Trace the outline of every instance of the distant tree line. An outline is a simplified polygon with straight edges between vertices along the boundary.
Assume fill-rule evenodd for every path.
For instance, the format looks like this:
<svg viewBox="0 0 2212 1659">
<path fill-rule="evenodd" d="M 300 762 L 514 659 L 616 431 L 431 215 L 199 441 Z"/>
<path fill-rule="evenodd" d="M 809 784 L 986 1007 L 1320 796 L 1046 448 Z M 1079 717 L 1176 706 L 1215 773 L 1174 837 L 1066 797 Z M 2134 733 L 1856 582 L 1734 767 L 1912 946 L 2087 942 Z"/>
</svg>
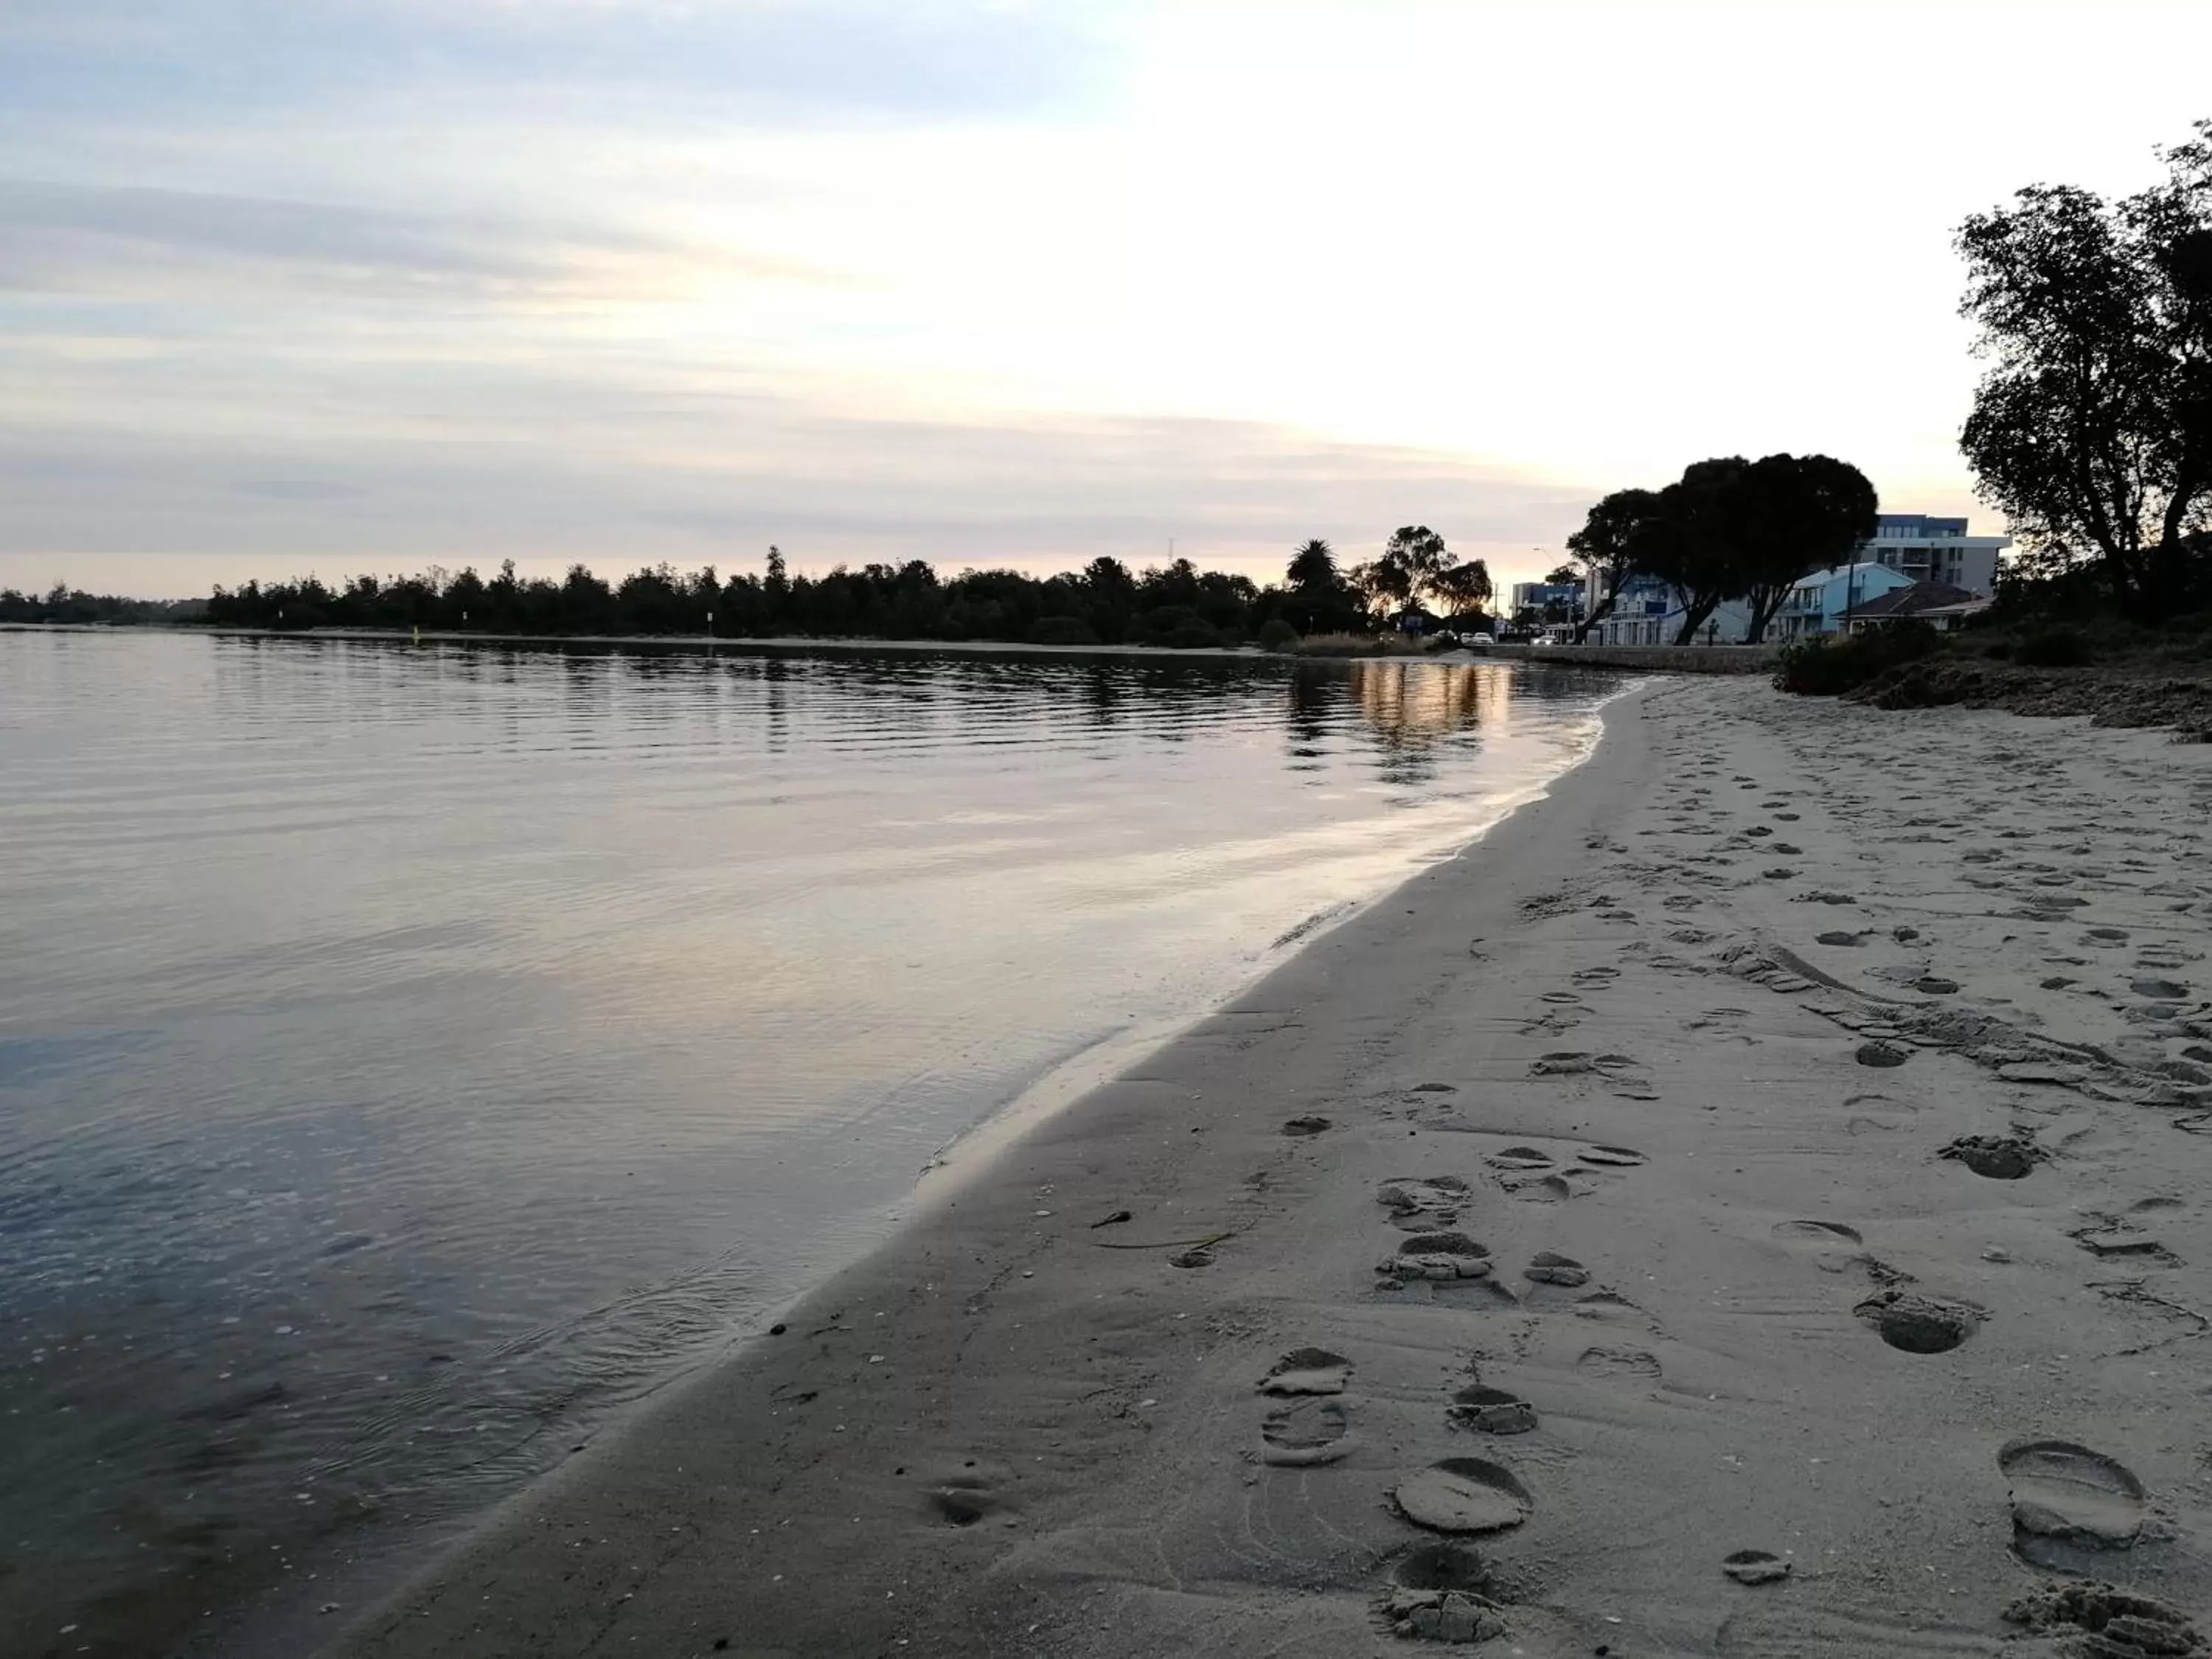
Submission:
<svg viewBox="0 0 2212 1659">
<path fill-rule="evenodd" d="M 130 599 L 110 594 L 96 595 L 58 583 L 41 597 L 10 588 L 0 589 L 0 624 L 53 624 L 57 623 L 131 625 L 193 620 L 204 612 L 207 602 L 198 599 L 165 601 Z"/>
<path fill-rule="evenodd" d="M 1566 546 L 1586 567 L 1598 597 L 1575 635 L 1578 641 L 1613 609 L 1623 587 L 1633 575 L 1656 577 L 1673 591 L 1681 611 L 1675 643 L 1690 644 L 1723 603 L 1741 599 L 1750 612 L 1746 640 L 1757 643 L 1790 591 L 1808 573 L 1841 562 L 1876 528 L 1878 501 L 1874 487 L 1856 467 L 1826 456 L 1776 453 L 1751 462 L 1740 456 L 1710 459 L 1690 465 L 1676 481 L 1656 491 L 1636 488 L 1615 491 L 1595 504 Z"/>
<path fill-rule="evenodd" d="M 392 577 L 355 576 L 333 587 L 314 578 L 214 590 L 204 612 L 214 625 L 288 629 L 337 627 L 550 635 L 704 635 L 753 638 L 792 635 L 1207 647 L 1318 633 L 1369 631 L 1419 597 L 1431 598 L 1457 613 L 1488 600 L 1491 582 L 1481 561 L 1455 561 L 1436 532 L 1417 526 L 1397 531 L 1377 559 L 1345 573 L 1327 541 L 1308 541 L 1291 556 L 1283 582 L 1262 586 L 1244 575 L 1199 569 L 1187 557 L 1136 573 L 1115 557 L 1096 557 L 1079 571 L 1041 577 L 1006 569 L 969 570 L 943 578 L 927 562 L 873 563 L 813 576 L 793 573 L 780 550 L 771 548 L 763 573 L 722 576 L 711 566 L 684 574 L 664 562 L 610 583 L 579 563 L 561 580 L 519 577 L 511 559 L 488 581 L 471 568 Z"/>
</svg>

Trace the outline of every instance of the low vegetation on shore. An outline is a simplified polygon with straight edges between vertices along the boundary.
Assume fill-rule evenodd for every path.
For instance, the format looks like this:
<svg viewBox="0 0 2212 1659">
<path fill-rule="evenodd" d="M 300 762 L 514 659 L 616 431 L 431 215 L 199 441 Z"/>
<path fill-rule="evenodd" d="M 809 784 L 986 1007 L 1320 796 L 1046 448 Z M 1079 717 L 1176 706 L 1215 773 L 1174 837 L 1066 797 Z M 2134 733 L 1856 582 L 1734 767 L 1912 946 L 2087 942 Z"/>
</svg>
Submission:
<svg viewBox="0 0 2212 1659">
<path fill-rule="evenodd" d="M 1012 641 L 1057 646 L 1133 644 L 1174 648 L 1212 648 L 1255 642 L 1268 649 L 1294 650 L 1302 638 L 1346 636 L 1370 645 L 1396 611 L 1426 596 L 1475 627 L 1487 627 L 1491 581 L 1482 561 L 1454 559 L 1440 535 L 1419 525 L 1394 532 L 1378 558 L 1344 571 L 1327 541 L 1311 539 L 1296 550 L 1280 582 L 1261 586 L 1243 574 L 1198 569 L 1187 557 L 1136 573 L 1114 557 L 1097 557 L 1080 570 L 1040 577 L 1010 569 L 968 570 L 944 578 L 925 561 L 836 568 L 819 576 L 792 572 L 780 550 L 771 547 L 764 572 L 722 577 L 713 566 L 682 574 L 664 562 L 611 584 L 579 563 L 561 581 L 519 576 L 511 560 L 489 581 L 471 568 L 394 577 L 355 576 L 332 587 L 314 577 L 215 591 L 204 611 L 212 625 L 263 629 L 424 629 L 507 635 L 790 636 Z"/>
<path fill-rule="evenodd" d="M 1885 708 L 1966 706 L 2034 714 L 2087 715 L 2097 724 L 2113 726 L 2172 726 L 2185 741 L 2212 741 L 2212 613 L 2197 613 L 2158 628 L 2133 624 L 2116 617 L 2072 623 L 2036 609 L 2023 607 L 1951 635 L 1911 625 L 1787 647 L 1781 655 L 1774 683 L 1784 690 L 1814 696 L 1839 696 Z"/>
<path fill-rule="evenodd" d="M 129 626 L 187 623 L 199 619 L 206 611 L 204 599 L 148 600 L 109 594 L 94 594 L 58 583 L 43 595 L 9 588 L 0 589 L 0 625 L 94 625 Z"/>
</svg>

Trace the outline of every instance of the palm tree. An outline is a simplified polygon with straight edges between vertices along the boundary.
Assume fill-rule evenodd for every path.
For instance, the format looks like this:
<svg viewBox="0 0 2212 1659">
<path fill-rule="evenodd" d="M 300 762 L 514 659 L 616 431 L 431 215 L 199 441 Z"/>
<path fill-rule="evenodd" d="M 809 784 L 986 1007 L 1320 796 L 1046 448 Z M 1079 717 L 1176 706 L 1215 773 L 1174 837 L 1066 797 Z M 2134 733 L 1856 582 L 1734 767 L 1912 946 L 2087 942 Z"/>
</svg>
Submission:
<svg viewBox="0 0 2212 1659">
<path fill-rule="evenodd" d="M 1285 572 L 1287 585 L 1302 594 L 1318 598 L 1334 592 L 1340 579 L 1332 548 L 1325 539 L 1313 538 L 1302 544 L 1295 552 Z"/>
</svg>

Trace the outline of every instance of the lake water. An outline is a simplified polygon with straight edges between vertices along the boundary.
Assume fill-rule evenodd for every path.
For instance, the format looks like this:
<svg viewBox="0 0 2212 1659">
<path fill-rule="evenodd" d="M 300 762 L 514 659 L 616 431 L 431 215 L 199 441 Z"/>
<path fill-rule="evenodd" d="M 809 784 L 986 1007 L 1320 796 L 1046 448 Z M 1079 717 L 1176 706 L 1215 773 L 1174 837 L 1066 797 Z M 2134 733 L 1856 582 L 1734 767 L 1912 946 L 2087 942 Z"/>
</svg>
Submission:
<svg viewBox="0 0 2212 1659">
<path fill-rule="evenodd" d="M 944 1146 L 1047 1076 L 1086 1076 L 1220 1000 L 1325 922 L 1467 841 L 1588 750 L 1610 682 L 1595 675 L 1489 665 L 930 653 L 611 652 L 182 635 L 0 632 L 0 1651 L 153 1655 L 259 1607 L 307 1605 L 362 1540 L 452 1526 L 556 1461 L 614 1411 L 753 1331 L 791 1296 L 883 1235 Z"/>
</svg>

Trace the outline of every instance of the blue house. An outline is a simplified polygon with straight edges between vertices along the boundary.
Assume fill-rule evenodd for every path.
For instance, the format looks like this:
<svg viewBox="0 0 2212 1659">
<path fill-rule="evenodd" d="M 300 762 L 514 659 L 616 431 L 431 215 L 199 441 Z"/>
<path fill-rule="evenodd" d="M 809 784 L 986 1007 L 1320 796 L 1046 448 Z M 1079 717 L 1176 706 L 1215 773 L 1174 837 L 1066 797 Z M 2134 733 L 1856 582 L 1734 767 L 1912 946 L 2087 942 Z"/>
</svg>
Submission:
<svg viewBox="0 0 2212 1659">
<path fill-rule="evenodd" d="M 1889 592 L 1912 586 L 1916 579 L 1894 567 L 1877 562 L 1865 562 L 1813 572 L 1801 580 L 1786 598 L 1775 619 L 1774 632 L 1785 641 L 1843 632 L 1844 612 Z"/>
</svg>

